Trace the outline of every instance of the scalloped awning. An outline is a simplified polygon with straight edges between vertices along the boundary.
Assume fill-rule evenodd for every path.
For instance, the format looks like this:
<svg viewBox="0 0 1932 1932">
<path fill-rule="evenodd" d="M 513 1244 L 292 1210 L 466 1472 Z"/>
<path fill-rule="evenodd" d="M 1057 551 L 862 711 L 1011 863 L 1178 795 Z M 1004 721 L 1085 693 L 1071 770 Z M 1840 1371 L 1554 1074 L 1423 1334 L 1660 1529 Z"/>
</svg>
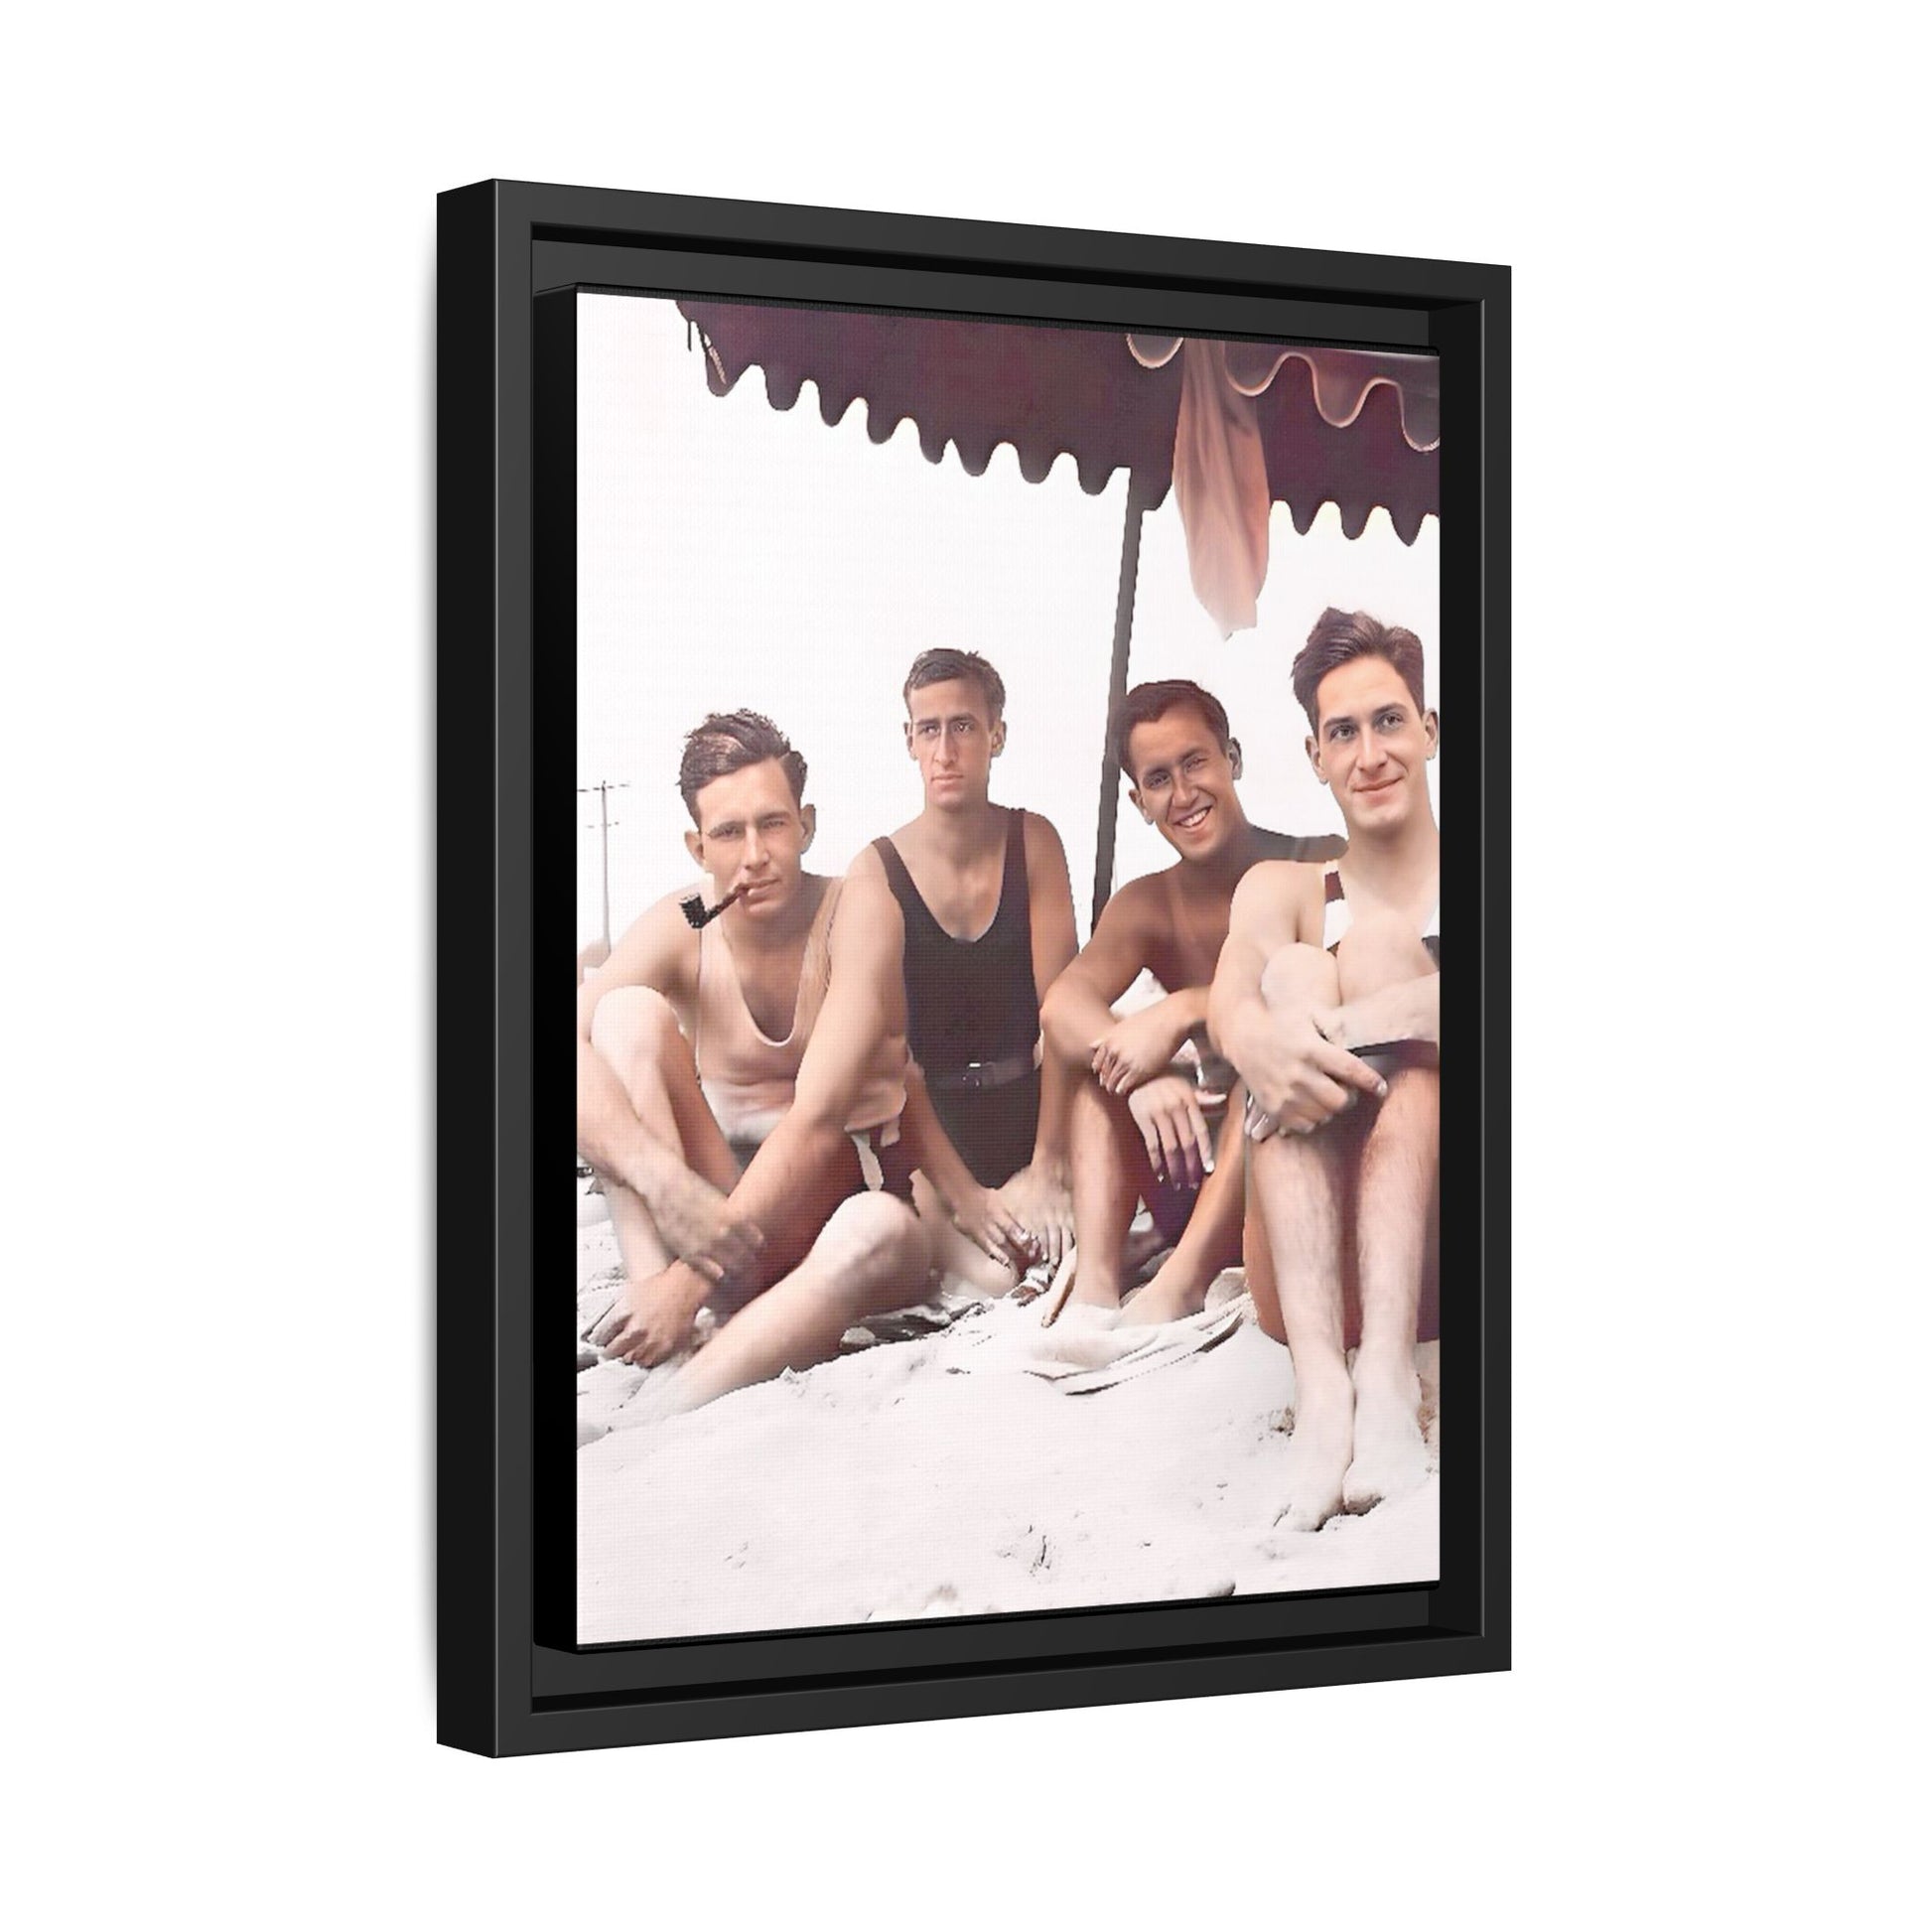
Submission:
<svg viewBox="0 0 1932 1932">
<path fill-rule="evenodd" d="M 709 387 L 722 396 L 754 362 L 761 368 L 772 407 L 790 409 L 807 379 L 815 383 L 822 419 L 834 425 L 863 397 L 869 437 L 882 444 L 909 417 L 927 460 L 938 464 L 951 443 L 968 474 L 981 475 L 1000 443 L 1013 445 L 1026 480 L 1040 483 L 1062 453 L 1073 456 L 1082 489 L 1098 494 L 1118 469 L 1132 472 L 1136 500 L 1151 509 L 1175 486 L 1196 594 L 1225 631 L 1251 626 L 1267 568 L 1268 503 L 1285 502 L 1298 532 L 1307 532 L 1322 502 L 1335 502 L 1345 536 L 1357 537 L 1378 505 L 1406 544 L 1438 506 L 1438 365 L 1436 357 L 1300 345 L 1124 336 L 1114 331 L 682 300 L 677 307 L 704 335 Z"/>
</svg>

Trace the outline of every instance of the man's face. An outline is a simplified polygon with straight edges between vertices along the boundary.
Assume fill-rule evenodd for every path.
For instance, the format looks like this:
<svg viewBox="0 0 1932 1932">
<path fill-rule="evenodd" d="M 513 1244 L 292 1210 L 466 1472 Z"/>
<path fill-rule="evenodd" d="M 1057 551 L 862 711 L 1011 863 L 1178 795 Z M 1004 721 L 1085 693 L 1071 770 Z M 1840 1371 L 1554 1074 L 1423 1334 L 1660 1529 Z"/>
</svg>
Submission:
<svg viewBox="0 0 1932 1932">
<path fill-rule="evenodd" d="M 1005 724 L 988 719 L 985 697 L 974 680 L 958 679 L 933 683 L 912 691 L 908 700 L 908 718 L 904 728 L 908 752 L 920 768 L 927 806 L 949 811 L 985 802 L 988 793 L 991 761 L 1005 746 Z"/>
<path fill-rule="evenodd" d="M 1247 824 L 1234 787 L 1239 774 L 1239 747 L 1222 748 L 1209 724 L 1194 705 L 1183 703 L 1154 721 L 1134 726 L 1127 743 L 1128 763 L 1135 780 L 1129 793 L 1137 807 L 1184 861 L 1214 858 Z"/>
<path fill-rule="evenodd" d="M 802 878 L 802 858 L 815 829 L 815 807 L 797 805 L 780 762 L 770 759 L 711 780 L 697 794 L 698 827 L 686 833 L 687 849 L 711 879 L 721 899 L 742 885 L 749 887 L 740 908 L 756 920 L 772 917 L 793 901 Z"/>
<path fill-rule="evenodd" d="M 1434 713 L 1421 713 L 1399 671 L 1380 656 L 1362 656 L 1327 673 L 1316 688 L 1317 732 L 1307 744 L 1316 775 L 1334 794 L 1350 833 L 1387 831 L 1404 823 L 1418 809 L 1428 811 L 1426 765 L 1437 748 L 1437 724 Z"/>
</svg>

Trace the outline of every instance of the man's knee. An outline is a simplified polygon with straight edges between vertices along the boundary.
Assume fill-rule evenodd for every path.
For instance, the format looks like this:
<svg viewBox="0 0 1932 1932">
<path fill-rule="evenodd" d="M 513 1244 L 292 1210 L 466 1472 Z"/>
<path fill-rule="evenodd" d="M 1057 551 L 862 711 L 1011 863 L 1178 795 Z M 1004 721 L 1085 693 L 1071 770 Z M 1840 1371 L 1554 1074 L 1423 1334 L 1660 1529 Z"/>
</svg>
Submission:
<svg viewBox="0 0 1932 1932">
<path fill-rule="evenodd" d="M 816 1246 L 830 1259 L 857 1264 L 904 1244 L 919 1228 L 914 1211 L 895 1195 L 870 1190 L 850 1196 L 840 1203 L 829 1218 Z"/>
<path fill-rule="evenodd" d="M 1280 948 L 1270 957 L 1263 972 L 1261 989 L 1264 1001 L 1272 1008 L 1295 1010 L 1334 1006 L 1341 1002 L 1335 960 L 1318 947 L 1299 942 Z"/>
<path fill-rule="evenodd" d="M 1412 981 L 1436 969 L 1413 924 L 1396 913 L 1375 912 L 1352 922 L 1336 950 L 1342 999 L 1353 1000 L 1386 987 Z"/>
<path fill-rule="evenodd" d="M 615 989 L 599 999 L 592 1022 L 591 1039 L 595 1051 L 623 1078 L 641 1061 L 656 1066 L 667 1051 L 686 1051 L 675 1014 L 665 997 L 647 986 L 629 986 Z"/>
<path fill-rule="evenodd" d="M 825 1271 L 826 1291 L 836 1299 L 868 1304 L 883 1283 L 899 1284 L 902 1276 L 908 1300 L 919 1287 L 925 1253 L 925 1234 L 913 1210 L 895 1196 L 876 1190 L 849 1196 L 833 1211 L 813 1248 L 813 1262 Z"/>
</svg>

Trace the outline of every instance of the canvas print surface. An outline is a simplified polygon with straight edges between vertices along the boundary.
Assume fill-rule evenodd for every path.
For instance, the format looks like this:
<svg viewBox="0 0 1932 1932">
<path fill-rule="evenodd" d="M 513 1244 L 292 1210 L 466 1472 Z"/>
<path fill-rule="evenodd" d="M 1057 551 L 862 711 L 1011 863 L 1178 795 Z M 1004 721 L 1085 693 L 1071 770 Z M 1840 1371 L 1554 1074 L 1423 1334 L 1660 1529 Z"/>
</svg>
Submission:
<svg viewBox="0 0 1932 1932">
<path fill-rule="evenodd" d="M 609 295 L 578 297 L 578 1108 L 576 1330 L 578 1640 L 603 1643 L 1427 1582 L 1438 1577 L 1439 689 L 1436 364 L 1427 356 Z"/>
</svg>

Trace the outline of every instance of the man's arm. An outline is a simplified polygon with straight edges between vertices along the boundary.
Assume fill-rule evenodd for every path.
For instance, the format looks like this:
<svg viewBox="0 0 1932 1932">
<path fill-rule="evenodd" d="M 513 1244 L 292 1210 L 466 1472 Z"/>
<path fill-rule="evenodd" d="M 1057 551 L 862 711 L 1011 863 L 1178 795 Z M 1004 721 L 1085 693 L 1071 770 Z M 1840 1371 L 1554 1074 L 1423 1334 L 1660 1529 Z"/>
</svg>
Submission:
<svg viewBox="0 0 1932 1932">
<path fill-rule="evenodd" d="M 1308 937 L 1306 911 L 1311 896 L 1310 882 L 1293 862 L 1270 862 L 1252 867 L 1238 885 L 1230 906 L 1230 923 L 1210 989 L 1208 1024 L 1212 1042 L 1239 1069 L 1258 1053 L 1270 1029 L 1270 1014 L 1261 988 L 1268 960 L 1283 947 Z"/>
<path fill-rule="evenodd" d="M 1270 959 L 1287 944 L 1319 942 L 1322 891 L 1318 871 L 1287 862 L 1272 862 L 1252 868 L 1237 888 L 1211 993 L 1209 1022 L 1212 1037 L 1241 1074 L 1257 1105 L 1281 1126 L 1306 1133 L 1345 1107 L 1350 1089 L 1374 1093 L 1386 1091 L 1380 1075 L 1327 1037 L 1318 1027 L 1313 1013 L 1287 1013 L 1270 1007 L 1263 995 L 1263 977 Z"/>
<path fill-rule="evenodd" d="M 1111 1008 L 1148 963 L 1153 912 L 1146 881 L 1135 881 L 1115 895 L 1104 908 L 1088 945 L 1063 969 L 1042 1003 L 1041 1020 L 1045 1048 L 1069 1066 L 1086 1070 L 1100 1042 L 1116 1023 Z"/>
<path fill-rule="evenodd" d="M 1073 1079 L 1069 1064 L 1042 1039 L 1039 1094 L 1035 1145 L 1029 1167 L 1010 1178 L 1002 1191 L 1006 1204 L 1029 1229 L 1040 1253 L 1056 1266 L 1071 1236 L 1071 1201 L 1068 1189 L 1068 1150 Z M 1061 840 L 1049 820 L 1028 812 L 1025 827 L 1034 978 L 1036 1004 L 1043 1014 L 1048 993 L 1078 955 L 1078 942 L 1068 870 Z"/>
<path fill-rule="evenodd" d="M 1430 973 L 1414 980 L 1393 985 L 1316 1016 L 1320 1031 L 1336 1045 L 1350 1049 L 1407 1040 L 1426 1042 L 1440 1046 L 1440 974 Z"/>
<path fill-rule="evenodd" d="M 1167 913 L 1159 878 L 1133 881 L 1108 902 L 1089 944 L 1060 977 L 1049 999 L 1050 1013 L 1043 1015 L 1049 1046 L 1067 1067 L 1092 1072 L 1110 1092 L 1123 1096 L 1167 1070 L 1184 1040 L 1207 1021 L 1207 988 L 1173 991 L 1151 1007 L 1119 1020 L 1111 1008 L 1153 958 L 1157 936 Z"/>
<path fill-rule="evenodd" d="M 1033 964 L 1036 1003 L 1043 1008 L 1048 992 L 1078 954 L 1077 933 L 1067 865 L 1061 840 L 1050 822 L 1032 812 L 1026 814 L 1025 847 L 1028 869 Z"/>
<path fill-rule="evenodd" d="M 1181 988 L 1147 1008 L 1116 1021 L 1096 1048 L 1091 1064 L 1095 1076 L 1109 1092 L 1126 1096 L 1165 1072 L 1189 1036 L 1206 1029 L 1210 987 Z"/>
</svg>

